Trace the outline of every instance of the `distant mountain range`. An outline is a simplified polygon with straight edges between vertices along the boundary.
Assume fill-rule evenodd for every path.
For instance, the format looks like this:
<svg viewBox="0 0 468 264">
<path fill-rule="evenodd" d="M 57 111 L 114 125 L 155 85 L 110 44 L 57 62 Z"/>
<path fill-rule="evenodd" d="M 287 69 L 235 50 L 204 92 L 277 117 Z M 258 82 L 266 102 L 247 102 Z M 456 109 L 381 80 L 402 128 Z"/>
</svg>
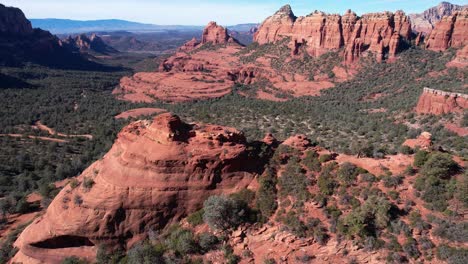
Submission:
<svg viewBox="0 0 468 264">
<path fill-rule="evenodd" d="M 92 20 L 86 21 L 49 18 L 51 19 L 29 19 L 31 22 L 34 28 L 39 28 L 50 31 L 54 34 L 72 34 L 89 32 L 108 31 L 106 32 L 115 31 L 142 32 L 147 32 L 168 31 L 172 30 L 181 31 L 192 31 L 196 30 L 199 31 L 203 30 L 203 26 L 179 25 L 160 25 L 148 24 L 116 19 L 102 20 Z M 258 24 L 251 23 L 247 24 L 242 24 L 230 26 L 227 27 L 229 30 L 243 32 L 249 31 L 253 27 L 257 26 Z"/>
<path fill-rule="evenodd" d="M 148 32 L 174 30 L 183 31 L 202 30 L 204 26 L 194 26 L 172 25 L 154 25 L 115 19 L 103 20 L 96 20 L 84 21 L 64 19 L 56 19 L 53 18 L 49 19 L 30 19 L 31 22 L 34 28 L 42 28 L 56 34 L 79 33 L 101 31 L 120 31 L 141 32 L 148 31 Z"/>
</svg>

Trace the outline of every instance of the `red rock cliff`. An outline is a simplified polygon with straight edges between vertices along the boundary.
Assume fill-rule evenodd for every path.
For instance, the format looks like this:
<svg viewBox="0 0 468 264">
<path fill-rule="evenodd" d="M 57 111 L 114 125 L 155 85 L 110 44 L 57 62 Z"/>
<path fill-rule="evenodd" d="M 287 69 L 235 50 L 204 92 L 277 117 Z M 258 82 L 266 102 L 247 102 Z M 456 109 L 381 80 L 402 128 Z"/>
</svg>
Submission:
<svg viewBox="0 0 468 264">
<path fill-rule="evenodd" d="M 464 6 L 456 5 L 446 2 L 441 2 L 440 4 L 434 7 L 428 9 L 420 14 L 412 14 L 408 16 L 410 16 L 413 32 L 420 33 L 426 36 L 430 34 L 435 25 L 445 16 L 451 16 L 454 12 L 463 10 L 463 9 L 468 7 L 468 5 L 462 5 Z"/>
<path fill-rule="evenodd" d="M 433 114 L 438 115 L 445 114 L 453 112 L 461 112 L 465 109 L 468 109 L 468 95 L 464 94 L 447 92 L 426 88 L 425 87 L 423 93 L 420 98 L 416 108 L 416 112 L 420 114 Z"/>
<path fill-rule="evenodd" d="M 446 16 L 439 22 L 436 25 L 429 36 L 426 41 L 426 48 L 430 50 L 439 51 L 444 51 L 451 47 L 456 48 L 460 48 L 465 46 L 468 42 L 468 9 L 464 9 L 463 11 L 456 12 L 451 16 Z"/>
<path fill-rule="evenodd" d="M 346 47 L 345 57 L 347 62 L 351 62 L 360 56 L 361 53 L 367 50 L 372 51 L 377 54 L 379 61 L 383 58 L 384 53 L 392 44 L 393 46 L 390 50 L 390 56 L 394 56 L 398 48 L 399 42 L 394 42 L 399 37 L 391 37 L 396 33 L 403 39 L 409 39 L 411 32 L 411 25 L 409 19 L 403 12 L 399 11 L 394 14 L 389 12 L 363 15 L 360 19 L 355 13 L 348 11 L 344 16 L 326 14 L 322 12 L 316 12 L 304 17 L 296 17 L 292 11 L 290 6 L 286 5 L 264 21 L 255 35 L 254 40 L 260 44 L 271 43 L 287 37 L 291 38 L 293 48 L 297 49 L 298 46 L 305 46 L 308 53 L 313 56 L 319 56 L 331 50 L 337 50 L 343 47 Z"/>
<path fill-rule="evenodd" d="M 101 159 L 88 168 L 78 179 L 81 183 L 86 179 L 95 181 L 91 186 L 85 187 L 83 183 L 79 186 L 66 186 L 53 201 L 44 215 L 34 221 L 21 235 L 16 243 L 19 252 L 13 261 L 29 263 L 39 261 L 46 263 L 59 263 L 65 255 L 74 255 L 93 259 L 97 245 L 104 244 L 114 246 L 123 241 L 130 243 L 140 239 L 149 229 L 158 229 L 199 209 L 206 198 L 215 194 L 228 194 L 244 188 L 250 184 L 261 164 L 254 164 L 247 149 L 245 136 L 236 129 L 211 125 L 184 124 L 178 117 L 171 114 L 163 114 L 150 121 L 138 121 L 127 126 L 119 133 L 118 138 L 110 151 Z"/>
</svg>

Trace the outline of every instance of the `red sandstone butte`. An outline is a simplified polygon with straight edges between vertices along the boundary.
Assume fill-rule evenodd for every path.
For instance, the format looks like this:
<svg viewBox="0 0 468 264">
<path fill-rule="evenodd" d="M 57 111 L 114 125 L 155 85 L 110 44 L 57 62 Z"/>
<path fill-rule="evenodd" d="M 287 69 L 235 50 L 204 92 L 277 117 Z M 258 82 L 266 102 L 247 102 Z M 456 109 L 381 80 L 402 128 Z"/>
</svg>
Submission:
<svg viewBox="0 0 468 264">
<path fill-rule="evenodd" d="M 122 130 L 110 151 L 100 160 L 94 163 L 77 178 L 81 183 L 85 178 L 94 180 L 94 184 L 87 188 L 82 184 L 74 188 L 68 184 L 51 203 L 46 212 L 25 229 L 15 244 L 19 251 L 13 261 L 28 263 L 60 263 L 65 256 L 74 255 L 92 260 L 95 255 L 98 245 L 116 246 L 123 241 L 129 244 L 139 239 L 152 228 L 159 229 L 168 224 L 178 221 L 189 214 L 201 208 L 205 199 L 214 194 L 228 194 L 241 190 L 250 184 L 262 166 L 257 159 L 252 159 L 243 134 L 234 128 L 211 125 L 186 124 L 173 114 L 160 114 L 151 121 L 138 121 L 130 124 Z"/>
<path fill-rule="evenodd" d="M 420 147 L 421 149 L 428 150 L 431 148 L 432 144 L 432 136 L 430 133 L 426 132 L 422 132 L 420 136 L 418 138 L 414 139 L 408 139 L 402 144 L 405 146 L 406 146 L 413 148 Z"/>
<path fill-rule="evenodd" d="M 443 17 L 441 21 L 437 23 L 435 27 L 429 36 L 426 41 L 426 48 L 430 50 L 437 51 L 444 51 L 450 47 L 457 48 L 461 48 L 465 46 L 468 42 L 468 9 L 463 9 L 465 10 L 455 12 L 452 16 Z"/>
<path fill-rule="evenodd" d="M 437 115 L 446 114 L 454 112 L 461 112 L 465 109 L 468 109 L 468 95 L 459 93 L 453 93 L 437 90 L 425 88 L 420 98 L 416 108 L 416 112 L 420 114 L 432 114 Z"/>
<path fill-rule="evenodd" d="M 290 5 L 284 6 L 272 16 L 268 17 L 259 28 L 253 39 L 260 44 L 272 43 L 287 37 L 291 38 L 291 46 L 295 54 L 300 46 L 304 46 L 309 54 L 313 56 L 319 56 L 329 51 L 336 51 L 343 47 L 346 47 L 345 58 L 346 62 L 352 62 L 361 56 L 361 53 L 368 50 L 375 52 L 379 61 L 383 59 L 384 51 L 390 47 L 389 56 L 393 58 L 398 51 L 400 42 L 400 38 L 409 40 L 411 36 L 411 25 L 408 17 L 401 10 L 394 13 L 389 12 L 368 14 L 364 15 L 360 18 L 354 13 L 349 10 L 343 16 L 332 14 L 327 14 L 317 11 L 304 17 L 296 17 L 292 11 Z"/>
</svg>

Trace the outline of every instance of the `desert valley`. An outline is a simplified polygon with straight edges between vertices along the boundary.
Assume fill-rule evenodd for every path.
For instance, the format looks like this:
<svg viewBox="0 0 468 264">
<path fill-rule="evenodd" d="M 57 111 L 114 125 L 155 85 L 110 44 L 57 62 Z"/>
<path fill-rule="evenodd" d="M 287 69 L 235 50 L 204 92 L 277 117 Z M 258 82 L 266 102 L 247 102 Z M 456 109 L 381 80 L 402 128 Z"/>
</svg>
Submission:
<svg viewBox="0 0 468 264">
<path fill-rule="evenodd" d="M 21 9 L 0 4 L 0 211 L 0 263 L 123 263 L 420 263 L 468 263 L 468 60 L 468 6 L 443 2 L 420 13 L 408 14 L 403 11 L 358 14 L 349 10 L 340 15 L 315 10 L 311 2 L 309 15 L 297 16 L 290 5 L 285 5 L 259 23 L 225 26 L 213 21 L 206 21 L 206 26 L 160 26 L 119 20 L 79 21 L 52 19 L 27 19 Z"/>
</svg>

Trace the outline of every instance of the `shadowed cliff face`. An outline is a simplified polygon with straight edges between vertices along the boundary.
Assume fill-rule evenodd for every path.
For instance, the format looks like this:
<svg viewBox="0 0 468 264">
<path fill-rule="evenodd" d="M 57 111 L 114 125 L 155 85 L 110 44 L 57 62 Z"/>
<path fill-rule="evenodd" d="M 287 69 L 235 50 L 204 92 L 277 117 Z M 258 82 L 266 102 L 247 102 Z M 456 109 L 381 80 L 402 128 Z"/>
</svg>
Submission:
<svg viewBox="0 0 468 264">
<path fill-rule="evenodd" d="M 209 125 L 186 124 L 173 114 L 163 114 L 150 121 L 140 121 L 130 124 L 121 131 L 113 147 L 103 159 L 95 163 L 78 178 L 81 184 L 73 187 L 69 185 L 63 189 L 50 205 L 45 215 L 36 220 L 23 233 L 16 243 L 20 250 L 15 261 L 23 261 L 30 258 L 48 263 L 60 263 L 63 254 L 92 258 L 98 244 L 106 244 L 114 247 L 122 242 L 135 241 L 151 229 L 159 229 L 172 222 L 176 221 L 201 208 L 205 199 L 214 194 L 229 194 L 247 187 L 263 167 L 260 159 L 251 157 L 256 154 L 248 149 L 245 137 L 242 133 L 233 128 Z M 84 181 L 93 182 L 90 187 Z"/>
<path fill-rule="evenodd" d="M 79 54 L 74 53 L 73 51 L 63 46 L 57 37 L 46 31 L 39 29 L 33 29 L 29 21 L 20 9 L 5 6 L 0 4 L 0 65 L 7 66 L 21 66 L 26 62 L 30 62 L 51 67 L 74 69 L 79 69 L 90 70 L 99 68 L 103 68 L 102 66 L 87 60 Z"/>
<path fill-rule="evenodd" d="M 317 11 L 305 17 L 295 17 L 289 5 L 283 7 L 272 16 L 266 19 L 259 28 L 255 35 L 254 40 L 261 44 L 276 42 L 286 37 L 290 37 L 293 51 L 299 46 L 305 46 L 308 53 L 313 56 L 319 56 L 324 54 L 329 51 L 336 51 L 342 48 L 346 48 L 345 57 L 345 61 L 351 63 L 360 57 L 361 53 L 368 50 L 375 53 L 379 61 L 383 59 L 384 53 L 389 53 L 390 57 L 394 56 L 398 52 L 401 47 L 400 39 L 410 40 L 411 25 L 407 16 L 401 11 L 394 13 L 389 12 L 366 14 L 361 17 L 350 11 L 342 16 L 338 15 L 332 15 Z"/>
</svg>

